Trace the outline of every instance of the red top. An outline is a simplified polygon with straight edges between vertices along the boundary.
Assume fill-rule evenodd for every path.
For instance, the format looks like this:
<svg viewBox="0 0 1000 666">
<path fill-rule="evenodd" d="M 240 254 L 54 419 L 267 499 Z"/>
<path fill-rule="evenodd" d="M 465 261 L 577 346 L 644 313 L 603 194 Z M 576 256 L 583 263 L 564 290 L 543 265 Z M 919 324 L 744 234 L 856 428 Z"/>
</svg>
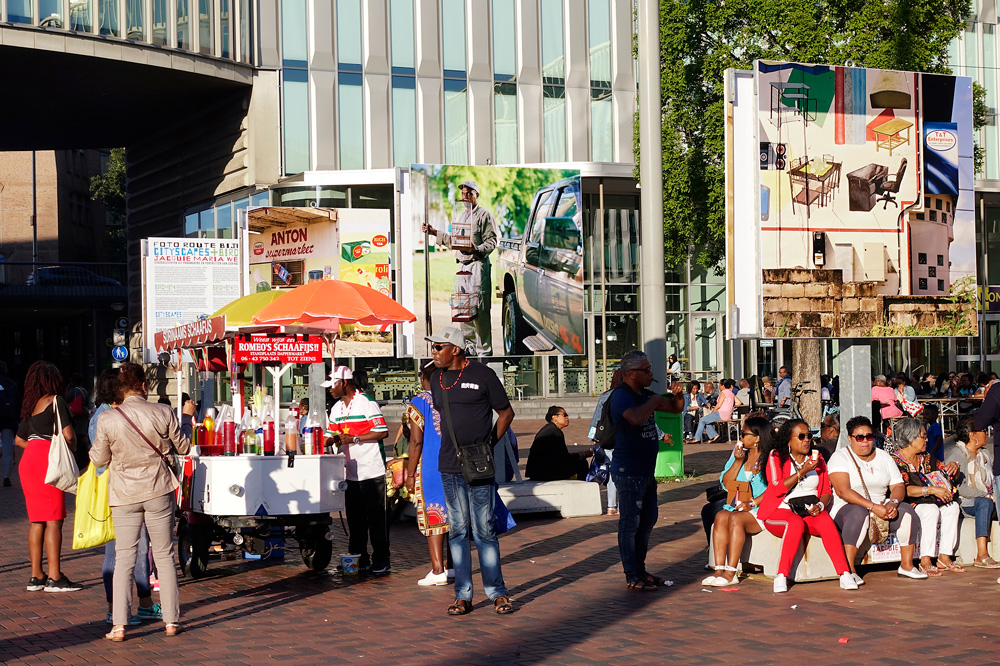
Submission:
<svg viewBox="0 0 1000 666">
<path fill-rule="evenodd" d="M 762 520 L 767 520 L 780 505 L 790 490 L 785 488 L 784 479 L 796 473 L 790 456 L 782 466 L 777 450 L 771 452 L 768 459 L 767 468 L 768 487 L 762 499 L 756 516 Z M 826 464 L 821 455 L 815 470 L 818 475 L 818 483 L 817 496 L 821 497 L 832 493 Z M 829 510 L 828 506 L 823 510 Z"/>
</svg>

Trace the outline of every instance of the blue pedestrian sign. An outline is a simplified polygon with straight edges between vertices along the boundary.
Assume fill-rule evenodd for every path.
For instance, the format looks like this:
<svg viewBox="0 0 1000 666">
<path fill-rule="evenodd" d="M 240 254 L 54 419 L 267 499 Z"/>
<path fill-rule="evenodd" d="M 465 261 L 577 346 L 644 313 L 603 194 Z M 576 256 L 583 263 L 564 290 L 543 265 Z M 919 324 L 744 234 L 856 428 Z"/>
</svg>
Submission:
<svg viewBox="0 0 1000 666">
<path fill-rule="evenodd" d="M 119 345 L 112 348 L 112 356 L 115 361 L 122 362 L 127 360 L 128 356 L 128 350 L 125 346 Z"/>
</svg>

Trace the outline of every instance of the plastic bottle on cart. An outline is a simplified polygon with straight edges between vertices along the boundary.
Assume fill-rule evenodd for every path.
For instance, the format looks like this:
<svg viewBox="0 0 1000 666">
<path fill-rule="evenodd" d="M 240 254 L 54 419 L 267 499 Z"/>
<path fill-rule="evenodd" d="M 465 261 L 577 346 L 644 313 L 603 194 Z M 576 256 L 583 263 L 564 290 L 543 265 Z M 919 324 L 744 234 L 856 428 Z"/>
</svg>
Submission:
<svg viewBox="0 0 1000 666">
<path fill-rule="evenodd" d="M 262 441 L 263 455 L 267 456 L 271 456 L 275 455 L 276 449 L 276 423 L 269 405 L 265 407 L 262 426 L 262 433 L 263 437 Z"/>
<path fill-rule="evenodd" d="M 257 416 L 251 416 L 249 421 L 244 440 L 244 453 L 251 455 L 260 455 L 261 447 L 261 439 L 262 431 L 260 422 Z"/>
<path fill-rule="evenodd" d="M 302 438 L 303 454 L 310 455 L 318 454 L 322 452 L 321 448 L 317 450 L 315 446 L 315 442 L 314 431 L 319 429 L 319 425 L 318 420 L 311 414 L 306 417 L 305 425 L 303 429 Z"/>
<path fill-rule="evenodd" d="M 215 446 L 215 412 L 214 408 L 207 408 L 203 422 L 204 431 L 204 439 L 198 443 L 202 446 Z"/>
<path fill-rule="evenodd" d="M 223 456 L 235 456 L 237 451 L 236 442 L 236 425 L 232 416 L 232 410 L 227 410 L 222 425 Z"/>
<path fill-rule="evenodd" d="M 288 454 L 295 454 L 299 452 L 298 447 L 298 419 L 296 415 L 297 409 L 290 409 L 288 416 L 284 424 L 284 448 L 283 453 Z"/>
</svg>

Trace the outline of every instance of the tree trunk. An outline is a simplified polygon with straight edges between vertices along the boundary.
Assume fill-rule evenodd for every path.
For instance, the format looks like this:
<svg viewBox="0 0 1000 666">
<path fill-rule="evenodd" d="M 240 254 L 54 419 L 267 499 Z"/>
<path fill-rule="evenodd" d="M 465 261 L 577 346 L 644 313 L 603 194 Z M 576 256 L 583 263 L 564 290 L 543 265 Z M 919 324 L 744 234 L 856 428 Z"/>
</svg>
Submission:
<svg viewBox="0 0 1000 666">
<path fill-rule="evenodd" d="M 793 385 L 803 382 L 809 382 L 803 387 L 803 393 L 800 400 L 800 410 L 804 418 L 811 427 L 817 427 L 821 426 L 822 412 L 820 375 L 821 361 L 821 341 L 817 339 L 792 339 L 792 379 Z"/>
</svg>

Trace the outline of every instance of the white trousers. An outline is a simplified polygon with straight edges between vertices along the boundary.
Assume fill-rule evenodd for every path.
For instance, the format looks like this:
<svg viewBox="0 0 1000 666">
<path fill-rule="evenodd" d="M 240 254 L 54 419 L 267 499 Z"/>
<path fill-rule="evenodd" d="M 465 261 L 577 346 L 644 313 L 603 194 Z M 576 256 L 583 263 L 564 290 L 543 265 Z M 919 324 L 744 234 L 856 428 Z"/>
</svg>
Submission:
<svg viewBox="0 0 1000 666">
<path fill-rule="evenodd" d="M 959 503 L 953 501 L 942 506 L 935 503 L 919 504 L 913 506 L 920 520 L 921 532 L 919 547 L 919 556 L 936 557 L 939 553 L 951 557 L 954 553 L 958 537 L 958 525 L 961 509 Z M 940 522 L 940 543 L 938 548 L 937 539 L 937 530 Z"/>
</svg>

